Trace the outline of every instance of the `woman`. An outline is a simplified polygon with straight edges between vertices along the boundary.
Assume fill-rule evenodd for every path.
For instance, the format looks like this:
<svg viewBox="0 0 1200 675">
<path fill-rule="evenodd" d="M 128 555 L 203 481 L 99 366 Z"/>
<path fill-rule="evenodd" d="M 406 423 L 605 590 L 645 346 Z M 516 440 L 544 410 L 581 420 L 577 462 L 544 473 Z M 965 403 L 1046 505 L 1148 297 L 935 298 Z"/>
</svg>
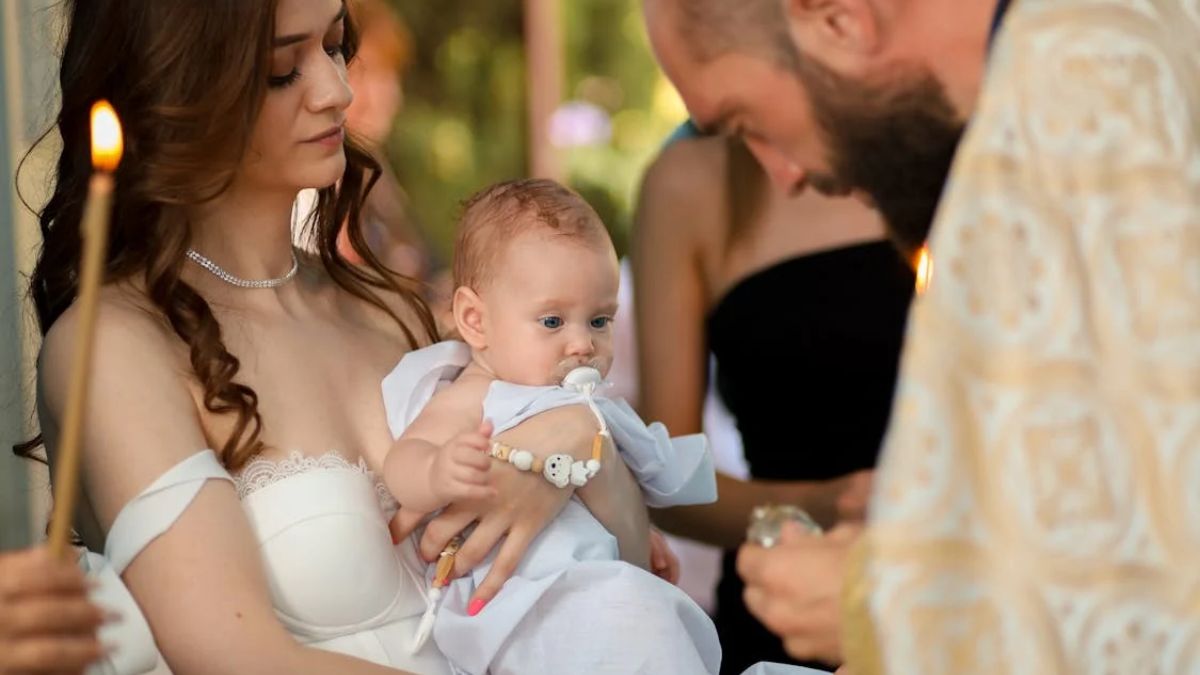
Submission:
<svg viewBox="0 0 1200 675">
<path fill-rule="evenodd" d="M 380 381 L 405 352 L 433 340 L 434 323 L 411 280 L 386 273 L 354 227 L 349 241 L 366 266 L 353 267 L 337 252 L 338 223 L 356 222 L 376 170 L 366 154 L 345 139 L 342 125 L 350 98 L 345 65 L 355 50 L 354 32 L 340 0 L 127 0 L 65 3 L 70 24 L 61 67 L 62 109 L 56 125 L 64 143 L 53 194 L 40 217 L 44 246 L 32 279 L 32 293 L 45 337 L 39 364 L 40 417 L 50 461 L 54 460 L 78 318 L 75 306 L 80 214 L 88 177 L 87 110 L 96 98 L 109 98 L 125 122 L 126 154 L 118 171 L 111 245 L 98 315 L 88 415 L 83 430 L 83 496 L 75 524 L 84 544 L 122 577 L 144 614 L 159 649 L 173 673 L 335 672 L 339 673 L 448 672 L 447 664 L 432 648 L 410 655 L 409 639 L 424 605 L 415 547 L 390 545 L 385 506 L 367 467 L 379 467 L 391 441 L 380 398 Z M 492 472 L 499 497 L 489 502 L 454 504 L 428 526 L 419 551 L 428 560 L 472 520 L 480 522 L 458 556 L 459 570 L 471 567 L 508 535 L 477 598 L 490 599 L 529 543 L 570 495 L 534 477 L 497 464 Z M 586 457 L 595 430 L 586 410 L 530 421 L 517 442 L 565 449 Z M 298 258 L 291 244 L 290 212 L 298 190 L 316 187 L 318 256 Z M 615 505 L 636 503 L 633 482 L 614 460 L 603 479 Z M 409 528 L 418 516 L 400 511 Z"/>
<path fill-rule="evenodd" d="M 862 517 L 872 469 L 889 413 L 905 317 L 914 282 L 910 269 L 887 240 L 879 217 L 853 200 L 823 198 L 810 192 L 792 199 L 774 192 L 741 141 L 690 137 L 672 141 L 650 169 L 643 184 L 635 233 L 634 269 L 641 377 L 640 411 L 646 419 L 660 420 L 676 433 L 700 431 L 710 352 L 716 357 L 716 389 L 737 422 L 752 478 L 746 481 L 718 474 L 718 504 L 655 512 L 656 523 L 667 531 L 726 549 L 715 618 L 724 649 L 722 672 L 737 673 L 758 660 L 789 662 L 780 642 L 746 611 L 735 566 L 735 548 L 743 541 L 751 509 L 764 502 L 801 504 L 823 524 Z"/>
</svg>

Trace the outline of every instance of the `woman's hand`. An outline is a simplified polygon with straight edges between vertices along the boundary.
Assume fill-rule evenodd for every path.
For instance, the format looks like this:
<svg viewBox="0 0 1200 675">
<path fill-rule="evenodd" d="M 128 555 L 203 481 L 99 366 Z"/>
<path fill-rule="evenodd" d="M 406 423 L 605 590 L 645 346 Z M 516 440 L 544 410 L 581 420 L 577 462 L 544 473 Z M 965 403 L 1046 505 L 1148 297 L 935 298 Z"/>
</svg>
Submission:
<svg viewBox="0 0 1200 675">
<path fill-rule="evenodd" d="M 786 523 L 782 531 L 780 542 L 770 550 L 750 543 L 740 549 L 737 563 L 738 571 L 745 583 L 744 599 L 747 607 L 767 628 L 783 639 L 786 651 L 797 659 L 839 663 L 843 660 L 841 642 L 841 594 L 848 555 L 851 547 L 862 531 L 857 525 L 841 525 L 824 536 L 811 536 L 794 523 Z"/>
<path fill-rule="evenodd" d="M 503 584 L 513 573 L 531 543 L 561 510 L 574 492 L 573 488 L 558 489 L 539 475 L 520 471 L 506 463 L 495 461 L 491 466 L 490 479 L 497 496 L 490 499 L 461 501 L 451 504 L 427 525 L 420 543 L 420 551 L 425 560 L 432 562 L 453 537 L 473 523 L 478 522 L 456 556 L 455 575 L 465 574 L 482 562 L 499 543 L 500 548 L 487 576 L 477 589 L 468 607 L 469 613 L 476 613 L 498 593 Z M 577 459 L 589 459 L 597 428 L 595 419 L 585 407 L 570 406 L 541 413 L 498 436 L 499 440 L 514 447 L 526 448 L 544 456 L 556 453 L 570 454 Z M 630 504 L 628 508 L 645 510 L 639 491 L 636 500 L 629 499 L 629 485 L 637 486 L 616 454 L 603 458 L 603 468 L 587 488 L 615 487 L 598 491 L 595 495 L 611 504 Z M 408 512 L 402 508 L 397 515 L 393 538 L 408 536 L 416 528 L 424 514 Z"/>
<path fill-rule="evenodd" d="M 485 579 L 476 590 L 469 605 L 469 614 L 474 615 L 496 595 L 504 583 L 514 572 L 531 543 L 566 504 L 574 490 L 557 488 L 541 477 L 497 462 L 492 469 L 492 485 L 497 495 L 494 499 L 462 501 L 450 505 L 428 524 L 420 543 L 421 556 L 428 561 L 433 561 L 450 540 L 473 522 L 478 521 L 455 558 L 455 576 L 462 576 L 483 562 L 499 543 L 500 548 Z"/>
<path fill-rule="evenodd" d="M 105 613 L 88 601 L 85 577 L 76 565 L 53 558 L 44 547 L 0 554 L 0 674 L 56 672 L 79 673 L 104 654 L 95 632 L 105 619 Z"/>
</svg>

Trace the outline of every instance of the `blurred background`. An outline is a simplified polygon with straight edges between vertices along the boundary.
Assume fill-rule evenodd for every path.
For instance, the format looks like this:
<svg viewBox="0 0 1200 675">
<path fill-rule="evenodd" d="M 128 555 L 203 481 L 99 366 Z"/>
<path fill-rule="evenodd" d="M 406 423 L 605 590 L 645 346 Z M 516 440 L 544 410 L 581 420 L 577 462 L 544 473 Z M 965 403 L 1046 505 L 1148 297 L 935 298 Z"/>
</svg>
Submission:
<svg viewBox="0 0 1200 675">
<path fill-rule="evenodd" d="M 33 361 L 37 354 L 36 327 L 30 307 L 25 302 L 26 275 L 33 264 L 33 255 L 39 245 L 34 214 L 22 205 L 14 179 L 16 168 L 34 142 L 49 125 L 57 97 L 53 89 L 56 78 L 55 45 L 59 27 L 57 16 L 46 0 L 6 0 L 0 4 L 0 176 L 4 177 L 0 189 L 0 548 L 5 549 L 28 543 L 45 527 L 48 490 L 45 471 L 13 456 L 11 446 L 17 441 L 30 438 L 35 428 L 33 416 Z M 46 169 L 57 153 L 55 143 L 49 142 L 29 157 L 19 191 L 32 206 L 39 207 L 46 194 Z"/>
<path fill-rule="evenodd" d="M 478 187 L 499 180 L 527 174 L 547 175 L 567 182 L 593 204 L 612 231 L 622 254 L 635 189 L 644 168 L 668 134 L 687 114 L 670 86 L 662 77 L 648 50 L 637 0 L 499 0 L 440 0 L 436 2 L 393 2 L 406 31 L 397 34 L 407 43 L 401 66 L 404 98 L 384 149 L 411 201 L 415 218 L 425 227 L 438 254 L 448 259 L 456 204 Z M 534 124 L 545 132 L 534 139 L 529 132 Z"/>
</svg>

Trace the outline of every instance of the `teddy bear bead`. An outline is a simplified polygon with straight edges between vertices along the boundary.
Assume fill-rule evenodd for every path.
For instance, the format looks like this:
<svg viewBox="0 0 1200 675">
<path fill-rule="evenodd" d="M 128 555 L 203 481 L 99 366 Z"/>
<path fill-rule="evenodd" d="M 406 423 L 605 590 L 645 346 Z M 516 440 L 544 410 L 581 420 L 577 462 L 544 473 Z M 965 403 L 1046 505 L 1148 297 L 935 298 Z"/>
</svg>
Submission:
<svg viewBox="0 0 1200 675">
<path fill-rule="evenodd" d="M 572 457 L 564 454 L 556 454 L 548 457 L 545 461 L 543 472 L 544 477 L 557 487 L 564 488 L 570 481 L 570 473 L 572 461 Z"/>
</svg>

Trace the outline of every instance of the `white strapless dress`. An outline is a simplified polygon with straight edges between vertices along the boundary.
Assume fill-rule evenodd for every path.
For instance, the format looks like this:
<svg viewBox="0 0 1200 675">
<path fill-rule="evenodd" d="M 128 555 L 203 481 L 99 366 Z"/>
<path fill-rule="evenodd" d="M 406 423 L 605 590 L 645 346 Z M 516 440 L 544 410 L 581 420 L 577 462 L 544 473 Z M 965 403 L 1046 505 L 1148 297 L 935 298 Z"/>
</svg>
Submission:
<svg viewBox="0 0 1200 675">
<path fill-rule="evenodd" d="M 352 464 L 335 453 L 313 458 L 296 455 L 281 462 L 256 460 L 235 478 L 226 473 L 210 450 L 205 450 L 176 465 L 122 509 L 109 533 L 104 553 L 85 552 L 80 563 L 101 582 L 92 599 L 101 605 L 119 612 L 125 620 L 102 630 L 101 640 L 120 647 L 111 657 L 88 671 L 95 674 L 168 673 L 139 610 L 118 576 L 148 543 L 171 527 L 208 479 L 234 481 L 251 525 L 259 540 L 273 606 L 281 623 L 302 643 L 415 673 L 449 675 L 451 668 L 432 642 L 414 653 L 411 640 L 426 605 L 423 580 L 424 570 L 411 539 L 393 547 L 386 524 L 395 506 L 362 461 Z"/>
</svg>

